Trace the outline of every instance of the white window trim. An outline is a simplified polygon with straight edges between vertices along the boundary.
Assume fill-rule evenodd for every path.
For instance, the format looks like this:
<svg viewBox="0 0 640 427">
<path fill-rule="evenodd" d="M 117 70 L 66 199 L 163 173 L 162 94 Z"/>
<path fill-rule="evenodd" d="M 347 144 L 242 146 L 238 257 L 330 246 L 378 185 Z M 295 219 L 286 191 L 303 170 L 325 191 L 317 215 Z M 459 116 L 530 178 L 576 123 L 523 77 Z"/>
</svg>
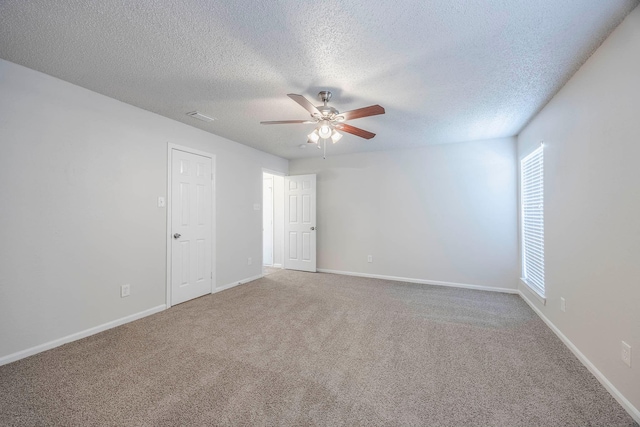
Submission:
<svg viewBox="0 0 640 427">
<path fill-rule="evenodd" d="M 525 234 L 524 230 L 525 226 L 524 209 L 524 205 L 523 201 L 524 195 L 524 181 L 523 177 L 524 173 L 522 166 L 527 160 L 542 153 L 544 163 L 543 146 L 541 146 L 523 158 L 520 162 L 520 219 L 521 251 L 521 270 L 522 276 L 525 276 L 526 267 L 525 260 L 526 255 L 525 244 Z M 542 276 L 542 290 L 532 284 L 524 277 L 520 278 L 521 282 L 530 290 L 532 294 L 544 304 L 546 303 L 544 276 L 544 262 L 542 260 Z M 542 234 L 543 244 L 542 255 L 544 260 L 544 228 L 543 227 Z M 543 183 L 542 191 L 544 191 L 544 181 Z M 544 211 L 542 217 L 544 222 Z M 544 169 L 544 165 L 541 167 Z"/>
<path fill-rule="evenodd" d="M 524 278 L 520 278 L 520 281 L 529 292 L 531 294 L 537 299 L 541 302 L 542 305 L 546 305 L 546 297 L 540 294 L 535 288 L 531 286 L 526 282 Z"/>
</svg>

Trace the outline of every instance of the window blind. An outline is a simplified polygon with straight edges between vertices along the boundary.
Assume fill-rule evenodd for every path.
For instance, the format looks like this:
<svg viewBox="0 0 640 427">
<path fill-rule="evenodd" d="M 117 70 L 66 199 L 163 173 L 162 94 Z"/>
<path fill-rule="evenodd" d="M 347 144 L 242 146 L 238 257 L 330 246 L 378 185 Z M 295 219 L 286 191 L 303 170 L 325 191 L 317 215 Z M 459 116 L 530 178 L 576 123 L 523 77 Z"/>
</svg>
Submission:
<svg viewBox="0 0 640 427">
<path fill-rule="evenodd" d="M 541 296 L 545 296 L 544 271 L 544 229 L 543 164 L 543 148 L 542 146 L 521 160 L 521 204 L 523 272 L 523 281 Z"/>
</svg>

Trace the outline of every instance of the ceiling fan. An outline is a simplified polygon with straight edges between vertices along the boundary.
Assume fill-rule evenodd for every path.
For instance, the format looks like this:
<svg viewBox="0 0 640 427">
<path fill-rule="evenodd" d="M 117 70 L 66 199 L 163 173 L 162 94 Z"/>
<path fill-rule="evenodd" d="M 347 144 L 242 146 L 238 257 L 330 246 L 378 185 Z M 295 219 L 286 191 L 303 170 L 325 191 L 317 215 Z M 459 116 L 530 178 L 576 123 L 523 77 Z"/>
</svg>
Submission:
<svg viewBox="0 0 640 427">
<path fill-rule="evenodd" d="M 362 138 L 369 139 L 373 138 L 375 134 L 365 130 L 343 123 L 346 121 L 385 113 L 384 108 L 379 105 L 373 105 L 341 113 L 336 109 L 327 105 L 333 94 L 329 91 L 319 91 L 318 98 L 322 101 L 324 105 L 316 107 L 302 95 L 294 94 L 288 94 L 288 96 L 308 111 L 311 116 L 311 120 L 262 121 L 261 124 L 269 125 L 272 124 L 316 124 L 316 128 L 312 133 L 308 135 L 308 142 L 318 144 L 319 138 L 324 140 L 331 139 L 335 144 L 342 136 L 337 130 L 355 135 Z"/>
</svg>

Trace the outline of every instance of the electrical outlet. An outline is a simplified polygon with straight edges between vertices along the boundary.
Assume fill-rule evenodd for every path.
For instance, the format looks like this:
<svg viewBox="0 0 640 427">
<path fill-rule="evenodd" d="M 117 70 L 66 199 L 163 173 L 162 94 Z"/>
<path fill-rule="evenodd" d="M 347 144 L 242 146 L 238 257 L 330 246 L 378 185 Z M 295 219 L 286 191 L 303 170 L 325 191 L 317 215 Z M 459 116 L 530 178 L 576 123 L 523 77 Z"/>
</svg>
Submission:
<svg viewBox="0 0 640 427">
<path fill-rule="evenodd" d="M 121 299 L 130 295 L 130 285 L 128 284 L 126 284 L 121 286 Z"/>
<path fill-rule="evenodd" d="M 621 343 L 622 347 L 621 356 L 623 362 L 629 367 L 631 367 L 631 346 L 625 342 L 623 340 Z"/>
<path fill-rule="evenodd" d="M 248 257 L 247 261 L 248 265 L 252 265 L 252 258 L 250 257 Z"/>
<path fill-rule="evenodd" d="M 561 311 L 566 312 L 566 302 L 564 298 L 562 296 L 560 299 L 560 307 Z"/>
<path fill-rule="evenodd" d="M 372 255 L 368 255 L 367 259 L 368 263 L 372 263 L 373 262 Z"/>
</svg>

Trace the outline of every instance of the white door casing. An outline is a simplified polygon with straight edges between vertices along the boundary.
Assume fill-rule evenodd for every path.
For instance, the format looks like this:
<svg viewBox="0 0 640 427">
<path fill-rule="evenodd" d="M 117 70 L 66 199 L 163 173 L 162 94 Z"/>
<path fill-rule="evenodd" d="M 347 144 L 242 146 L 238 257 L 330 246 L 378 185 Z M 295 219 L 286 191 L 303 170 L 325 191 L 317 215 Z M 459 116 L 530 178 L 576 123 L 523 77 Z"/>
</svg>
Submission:
<svg viewBox="0 0 640 427">
<path fill-rule="evenodd" d="M 174 305 L 212 292 L 213 275 L 212 270 L 213 225 L 212 212 L 213 165 L 212 158 L 174 148 L 170 150 L 171 155 L 170 162 L 171 167 L 170 184 L 170 298 L 169 305 Z"/>
<path fill-rule="evenodd" d="M 265 174 L 263 178 L 263 265 L 273 266 L 274 229 L 273 218 L 274 220 L 273 197 L 273 176 Z"/>
<path fill-rule="evenodd" d="M 285 218 L 284 261 L 284 268 L 305 271 L 316 272 L 316 174 L 285 177 L 285 205 L 284 214 Z"/>
</svg>

